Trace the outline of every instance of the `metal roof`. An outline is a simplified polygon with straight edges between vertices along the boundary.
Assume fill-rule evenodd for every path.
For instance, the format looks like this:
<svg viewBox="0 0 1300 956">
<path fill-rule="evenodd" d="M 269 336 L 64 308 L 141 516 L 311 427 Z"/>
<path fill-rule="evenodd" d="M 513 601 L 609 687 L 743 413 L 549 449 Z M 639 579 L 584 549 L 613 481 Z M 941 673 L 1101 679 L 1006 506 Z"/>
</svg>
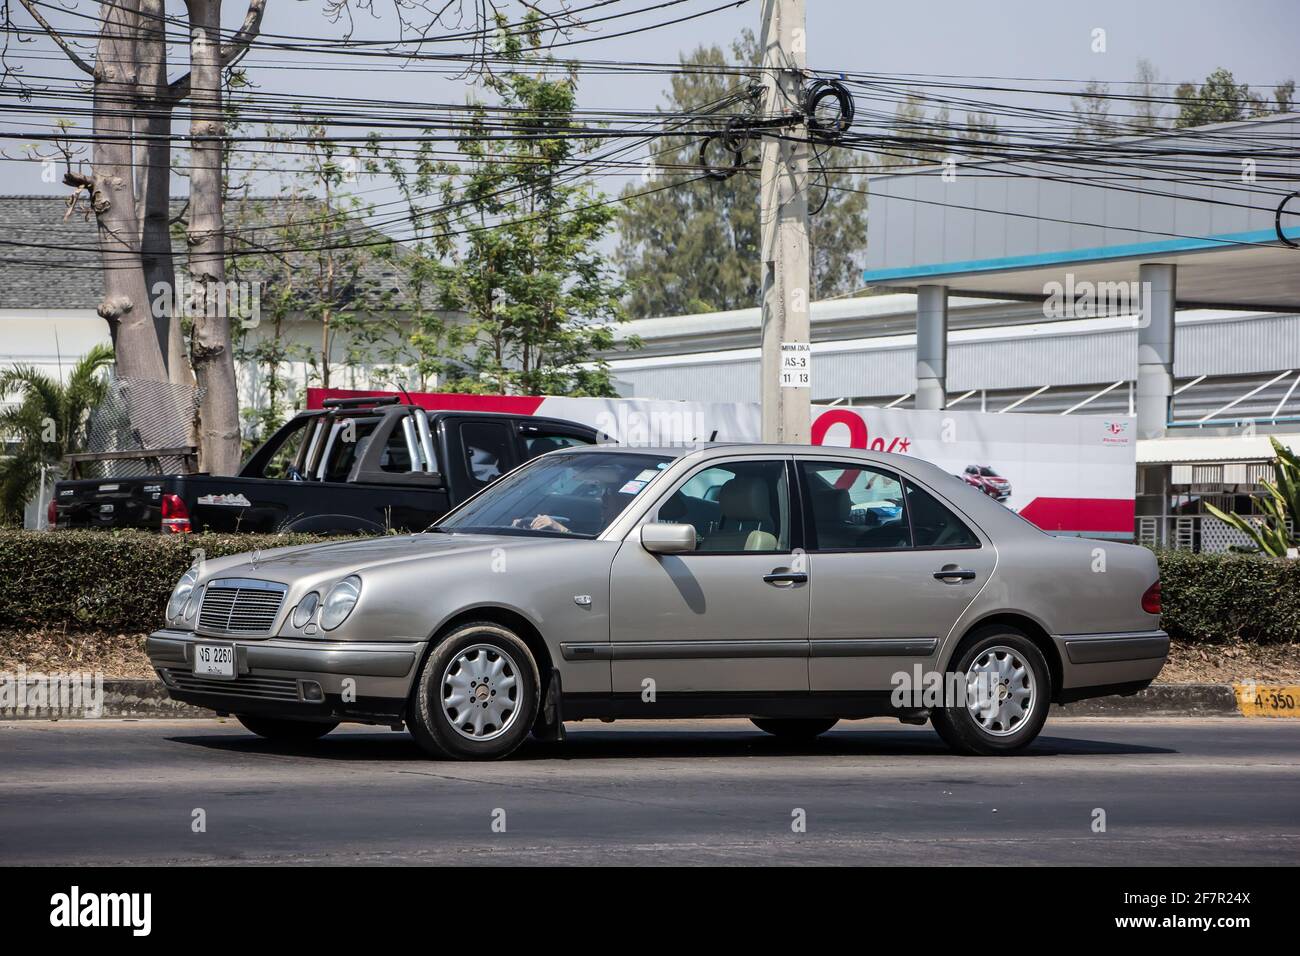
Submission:
<svg viewBox="0 0 1300 956">
<path fill-rule="evenodd" d="M 1142 439 L 1137 442 L 1136 459 L 1138 464 L 1204 463 L 1273 460 L 1274 454 L 1269 438 L 1274 438 L 1292 450 L 1300 453 L 1300 434 L 1250 435 L 1238 435 L 1184 438 L 1180 437 L 1167 437 L 1155 439 Z"/>
<path fill-rule="evenodd" d="M 956 294 L 1043 299 L 1046 284 L 1071 273 L 1077 281 L 1136 281 L 1140 262 L 1174 262 L 1179 266 L 1177 296 L 1180 304 L 1222 308 L 1300 309 L 1300 250 L 1285 247 L 1276 237 L 1276 209 L 1300 176 L 1300 114 L 1285 114 L 1277 117 L 1105 140 L 1100 154 L 1084 143 L 1032 161 L 963 162 L 955 167 L 926 166 L 870 177 L 866 282 L 878 286 L 911 287 L 928 283 L 946 285 Z M 1300 238 L 1300 202 L 1293 202 L 1283 223 L 1287 238 Z"/>
</svg>

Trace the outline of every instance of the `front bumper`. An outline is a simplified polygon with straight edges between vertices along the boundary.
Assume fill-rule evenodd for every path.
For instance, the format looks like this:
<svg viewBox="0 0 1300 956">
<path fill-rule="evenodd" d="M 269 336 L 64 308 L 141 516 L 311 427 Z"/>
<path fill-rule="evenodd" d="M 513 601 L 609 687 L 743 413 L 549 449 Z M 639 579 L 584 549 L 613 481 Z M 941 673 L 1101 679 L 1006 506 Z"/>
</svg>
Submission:
<svg viewBox="0 0 1300 956">
<path fill-rule="evenodd" d="M 202 637 L 187 631 L 163 629 L 148 636 L 145 651 L 173 699 L 224 713 L 392 724 L 404 718 L 408 696 L 426 644 L 422 642 L 365 642 L 312 641 L 280 638 L 252 639 Z M 194 675 L 193 666 L 195 644 L 234 645 L 236 675 L 234 679 Z"/>
</svg>

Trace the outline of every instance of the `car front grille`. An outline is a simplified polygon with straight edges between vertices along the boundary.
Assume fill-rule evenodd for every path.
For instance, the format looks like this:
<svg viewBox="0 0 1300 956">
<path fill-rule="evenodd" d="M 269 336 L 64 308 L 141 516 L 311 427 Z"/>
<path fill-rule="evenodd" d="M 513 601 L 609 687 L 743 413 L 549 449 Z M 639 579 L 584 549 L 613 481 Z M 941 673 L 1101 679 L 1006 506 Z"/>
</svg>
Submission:
<svg viewBox="0 0 1300 956">
<path fill-rule="evenodd" d="M 273 582 L 244 579 L 220 579 L 209 583 L 205 590 L 198 621 L 199 629 L 210 632 L 247 635 L 269 633 L 284 600 L 287 586 Z"/>
<path fill-rule="evenodd" d="M 242 676 L 232 679 L 222 679 L 197 676 L 186 670 L 168 667 L 163 673 L 168 682 L 181 691 L 270 700 L 296 701 L 300 699 L 297 681 L 292 678 L 253 676 Z"/>
</svg>

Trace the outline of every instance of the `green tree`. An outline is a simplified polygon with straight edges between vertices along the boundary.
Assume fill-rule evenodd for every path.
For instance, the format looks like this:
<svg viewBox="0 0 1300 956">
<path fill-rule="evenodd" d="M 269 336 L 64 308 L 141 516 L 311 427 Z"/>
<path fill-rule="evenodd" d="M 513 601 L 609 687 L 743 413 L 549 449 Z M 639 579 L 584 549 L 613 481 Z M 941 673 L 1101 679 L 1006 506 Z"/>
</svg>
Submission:
<svg viewBox="0 0 1300 956">
<path fill-rule="evenodd" d="M 65 383 L 31 366 L 17 365 L 0 372 L 0 395 L 17 394 L 19 400 L 0 412 L 0 433 L 13 443 L 8 455 L 0 459 L 0 524 L 22 524 L 24 505 L 37 491 L 43 471 L 59 472 L 64 456 L 84 449 L 89 414 L 105 397 L 107 382 L 101 371 L 114 362 L 114 352 L 109 346 L 99 345 L 91 349 L 72 369 Z"/>
<path fill-rule="evenodd" d="M 557 62 L 536 53 L 541 34 L 501 34 L 506 67 L 483 77 L 483 84 L 497 97 L 497 106 L 475 105 L 470 116 L 468 134 L 457 146 L 465 161 L 453 165 L 437 159 L 436 144 L 422 143 L 413 169 L 404 169 L 398 158 L 384 161 L 408 200 L 419 239 L 394 256 L 408 285 L 408 297 L 421 304 L 431 288 L 436 309 L 415 305 L 411 342 L 417 348 L 420 374 L 437 376 L 439 387 L 471 392 L 603 396 L 616 394 L 606 363 L 594 357 L 615 344 L 611 325 L 626 318 L 621 302 L 625 289 L 601 247 L 613 227 L 614 209 L 589 183 L 572 178 L 581 140 L 567 135 L 575 126 L 576 73 L 556 71 Z M 509 116 L 514 137 L 499 136 L 500 110 Z"/>
<path fill-rule="evenodd" d="M 619 215 L 618 260 L 629 283 L 628 311 L 638 317 L 715 311 L 756 306 L 760 302 L 761 282 L 757 144 L 746 145 L 747 168 L 724 181 L 697 178 L 700 132 L 677 121 L 683 135 L 665 137 L 652 145 L 653 177 L 627 185 L 622 195 L 626 202 Z M 864 153 L 829 147 L 811 165 L 810 207 L 825 204 L 809 221 L 814 299 L 842 293 L 857 288 L 865 249 L 865 190 L 860 177 L 845 167 L 862 166 Z M 758 66 L 761 54 L 754 35 L 747 30 L 731 48 L 730 60 L 719 46 L 700 47 L 681 58 L 681 63 L 705 69 L 673 72 L 666 105 L 659 109 L 665 125 L 673 129 L 675 115 L 714 112 L 701 119 L 707 129 L 716 127 L 748 100 L 753 79 L 723 68 L 730 62 Z"/>
<path fill-rule="evenodd" d="M 400 360 L 405 344 L 391 290 L 384 285 L 376 268 L 389 242 L 365 223 L 373 208 L 362 203 L 351 190 L 363 162 L 356 152 L 333 143 L 320 123 L 306 122 L 280 128 L 268 127 L 265 133 L 277 143 L 273 162 L 249 171 L 249 176 L 273 173 L 282 187 L 275 197 L 232 196 L 229 216 L 236 224 L 227 271 L 232 278 L 259 283 L 261 315 L 257 327 L 236 329 L 236 359 L 257 365 L 267 401 L 243 412 L 255 439 L 265 439 L 301 398 L 284 374 L 287 362 L 304 361 L 308 364 L 308 384 L 337 385 L 337 370 Z M 313 327 L 315 343 L 295 341 L 287 334 L 292 324 L 306 322 Z M 246 193 L 247 176 L 231 192 Z M 370 367 L 370 378 L 383 377 Z"/>
<path fill-rule="evenodd" d="M 1251 90 L 1248 84 L 1237 84 L 1231 71 L 1219 67 L 1210 74 L 1199 88 L 1193 83 L 1182 83 L 1175 92 L 1180 105 L 1180 112 L 1173 125 L 1180 128 L 1235 121 L 1257 116 L 1289 111 L 1294 94 L 1294 79 L 1283 80 L 1274 87 L 1272 96 L 1274 105 L 1270 105 L 1263 96 Z"/>
</svg>

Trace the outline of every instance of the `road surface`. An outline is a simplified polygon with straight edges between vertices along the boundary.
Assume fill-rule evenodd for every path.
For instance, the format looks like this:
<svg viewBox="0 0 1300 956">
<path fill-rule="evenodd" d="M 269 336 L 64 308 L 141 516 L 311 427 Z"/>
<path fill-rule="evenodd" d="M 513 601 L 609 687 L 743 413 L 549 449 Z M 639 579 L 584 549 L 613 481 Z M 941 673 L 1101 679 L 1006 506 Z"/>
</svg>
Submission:
<svg viewBox="0 0 1300 956">
<path fill-rule="evenodd" d="M 782 744 L 740 721 L 571 723 L 565 745 L 528 745 L 506 763 L 474 764 L 426 761 L 406 733 L 344 727 L 311 746 L 283 747 L 253 737 L 231 720 L 0 722 L 0 858 L 9 864 L 234 863 L 350 864 L 807 863 L 840 864 L 1300 864 L 1300 720 L 1052 720 L 1027 755 L 999 759 L 958 757 L 946 751 L 932 731 L 883 720 L 846 723 L 805 747 Z"/>
</svg>

